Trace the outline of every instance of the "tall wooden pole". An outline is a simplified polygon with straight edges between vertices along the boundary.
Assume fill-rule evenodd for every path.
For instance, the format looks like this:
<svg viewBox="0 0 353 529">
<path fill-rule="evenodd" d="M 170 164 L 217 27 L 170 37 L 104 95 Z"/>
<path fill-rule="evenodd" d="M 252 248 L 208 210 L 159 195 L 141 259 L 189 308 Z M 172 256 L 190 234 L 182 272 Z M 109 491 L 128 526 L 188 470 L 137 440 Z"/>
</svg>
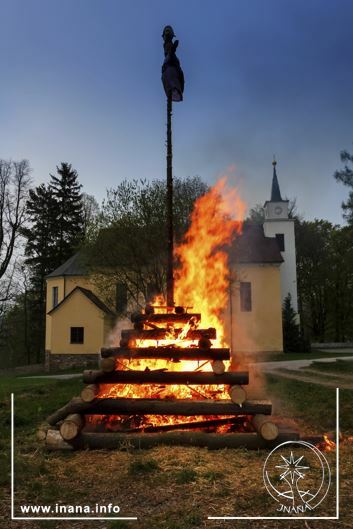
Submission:
<svg viewBox="0 0 353 529">
<path fill-rule="evenodd" d="M 167 307 L 174 307 L 174 288 L 173 265 L 173 249 L 174 241 L 173 218 L 173 185 L 172 162 L 172 98 L 170 93 L 167 98 L 167 157 L 166 155 L 167 163 L 167 246 L 168 244 L 167 253 Z"/>
</svg>

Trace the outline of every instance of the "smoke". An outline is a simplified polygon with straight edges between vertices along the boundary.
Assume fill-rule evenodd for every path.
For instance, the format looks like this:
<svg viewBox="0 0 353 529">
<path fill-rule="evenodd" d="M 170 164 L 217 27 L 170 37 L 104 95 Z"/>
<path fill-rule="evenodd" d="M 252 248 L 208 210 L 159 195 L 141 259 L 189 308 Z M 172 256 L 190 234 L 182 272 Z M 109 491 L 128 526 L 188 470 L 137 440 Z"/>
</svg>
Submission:
<svg viewBox="0 0 353 529">
<path fill-rule="evenodd" d="M 107 336 L 105 342 L 105 347 L 118 347 L 120 344 L 121 334 L 123 330 L 127 330 L 131 329 L 131 323 L 129 319 L 127 318 L 123 318 L 125 319 L 117 319 L 115 323 L 113 328 Z"/>
</svg>

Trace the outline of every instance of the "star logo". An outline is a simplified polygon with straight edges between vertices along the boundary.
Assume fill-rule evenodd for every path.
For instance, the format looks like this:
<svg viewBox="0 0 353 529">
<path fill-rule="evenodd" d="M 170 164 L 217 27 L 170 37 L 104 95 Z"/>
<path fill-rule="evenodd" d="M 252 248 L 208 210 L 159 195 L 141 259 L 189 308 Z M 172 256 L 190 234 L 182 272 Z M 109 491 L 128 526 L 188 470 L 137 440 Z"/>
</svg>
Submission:
<svg viewBox="0 0 353 529">
<path fill-rule="evenodd" d="M 299 515 L 315 509 L 319 506 L 327 495 L 331 484 L 331 472 L 327 460 L 317 447 L 303 440 L 283 442 L 273 449 L 267 457 L 263 469 L 263 475 L 264 483 L 269 494 L 279 505 L 277 511 L 286 515 Z"/>
<path fill-rule="evenodd" d="M 301 472 L 301 470 L 307 470 L 311 467 L 299 465 L 304 456 L 300 456 L 296 461 L 294 457 L 292 450 L 288 459 L 282 455 L 281 456 L 285 464 L 281 465 L 276 465 L 276 468 L 281 468 L 285 470 L 280 475 L 280 479 L 283 480 L 289 477 L 292 484 L 294 483 L 296 478 L 301 479 L 305 478 L 305 473 Z"/>
</svg>

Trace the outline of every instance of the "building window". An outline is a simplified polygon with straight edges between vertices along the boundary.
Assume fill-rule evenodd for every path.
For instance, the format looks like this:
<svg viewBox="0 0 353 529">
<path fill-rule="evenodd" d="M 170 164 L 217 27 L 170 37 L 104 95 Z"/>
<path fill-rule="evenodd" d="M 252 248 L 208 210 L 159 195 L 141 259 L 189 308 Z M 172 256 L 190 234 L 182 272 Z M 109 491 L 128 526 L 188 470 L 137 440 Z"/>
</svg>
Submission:
<svg viewBox="0 0 353 529">
<path fill-rule="evenodd" d="M 241 282 L 240 285 L 240 308 L 242 312 L 248 312 L 252 310 L 252 306 L 251 287 L 251 283 L 249 282 Z"/>
<path fill-rule="evenodd" d="M 119 313 L 125 312 L 127 308 L 128 296 L 127 285 L 124 283 L 120 283 L 120 282 L 116 284 L 116 311 Z"/>
<path fill-rule="evenodd" d="M 83 344 L 84 342 L 84 328 L 82 327 L 71 327 L 70 330 L 70 343 L 73 344 Z"/>
<path fill-rule="evenodd" d="M 284 234 L 277 234 L 275 235 L 280 251 L 283 252 L 285 251 L 285 249 Z"/>
<path fill-rule="evenodd" d="M 52 308 L 56 307 L 58 304 L 58 287 L 56 286 L 54 287 L 52 287 Z"/>
</svg>

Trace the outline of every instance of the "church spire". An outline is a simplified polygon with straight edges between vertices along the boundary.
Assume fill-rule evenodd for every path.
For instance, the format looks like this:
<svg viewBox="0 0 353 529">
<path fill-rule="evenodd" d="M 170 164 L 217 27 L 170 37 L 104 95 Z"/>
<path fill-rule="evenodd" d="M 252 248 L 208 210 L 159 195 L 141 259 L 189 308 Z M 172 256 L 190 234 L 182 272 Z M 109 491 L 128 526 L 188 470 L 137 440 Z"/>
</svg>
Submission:
<svg viewBox="0 0 353 529">
<path fill-rule="evenodd" d="M 282 201 L 281 193 L 280 190 L 277 176 L 276 169 L 277 162 L 274 157 L 272 164 L 273 166 L 273 175 L 271 193 L 271 202 L 277 202 Z"/>
</svg>

